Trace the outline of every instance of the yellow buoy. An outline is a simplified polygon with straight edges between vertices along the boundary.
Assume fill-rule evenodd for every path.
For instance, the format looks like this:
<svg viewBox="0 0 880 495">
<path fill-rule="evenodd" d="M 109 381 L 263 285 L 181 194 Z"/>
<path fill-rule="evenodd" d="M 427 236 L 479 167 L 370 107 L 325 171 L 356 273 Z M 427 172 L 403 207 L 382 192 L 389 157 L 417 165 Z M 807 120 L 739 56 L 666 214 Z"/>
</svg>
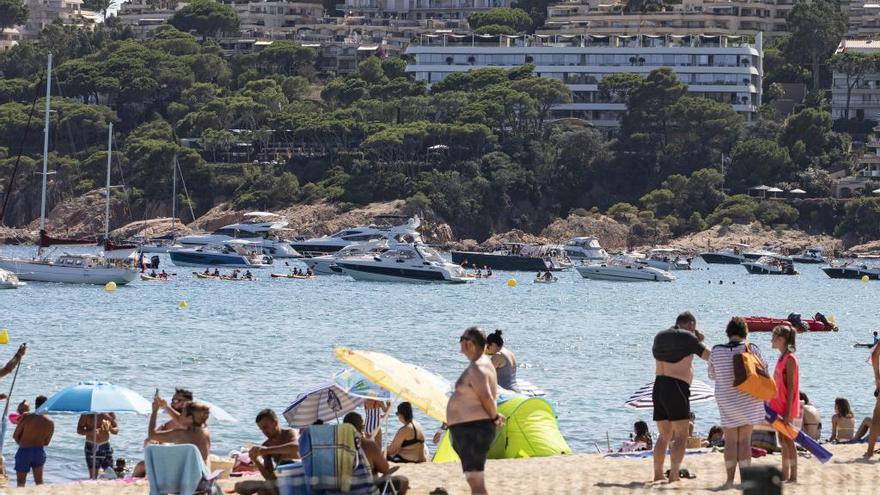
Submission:
<svg viewBox="0 0 880 495">
<path fill-rule="evenodd" d="M 869 277 L 868 275 L 864 275 L 861 277 L 861 281 L 864 283 L 868 282 L 869 281 Z"/>
<path fill-rule="evenodd" d="M 835 319 L 836 320 L 834 315 L 830 315 L 828 318 L 828 321 L 833 324 L 835 323 Z"/>
<path fill-rule="evenodd" d="M 507 280 L 507 286 L 510 287 L 515 287 L 517 286 L 517 282 L 516 279 L 512 278 L 511 278 Z"/>
<path fill-rule="evenodd" d="M 2 328 L 1 330 L 0 328 L 0 344 L 5 345 L 9 343 L 9 337 L 8 332 L 6 328 Z"/>
<path fill-rule="evenodd" d="M 113 281 L 108 281 L 104 288 L 108 292 L 112 292 L 117 288 L 117 284 Z"/>
<path fill-rule="evenodd" d="M 181 300 L 179 304 L 179 308 L 182 309 L 186 309 L 188 306 L 188 304 L 186 300 Z"/>
</svg>

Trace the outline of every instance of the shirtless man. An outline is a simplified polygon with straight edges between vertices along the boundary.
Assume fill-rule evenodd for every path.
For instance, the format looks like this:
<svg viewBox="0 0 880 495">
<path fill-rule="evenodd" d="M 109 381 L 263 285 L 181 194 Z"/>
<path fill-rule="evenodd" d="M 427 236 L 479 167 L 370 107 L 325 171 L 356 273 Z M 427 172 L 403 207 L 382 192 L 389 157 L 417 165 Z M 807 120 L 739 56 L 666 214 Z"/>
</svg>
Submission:
<svg viewBox="0 0 880 495">
<path fill-rule="evenodd" d="M 156 432 L 164 432 L 179 429 L 187 429 L 189 426 L 189 418 L 184 417 L 182 413 L 185 409 L 194 399 L 193 393 L 189 390 L 180 388 L 176 388 L 169 405 L 167 403 L 163 406 L 170 418 L 170 419 L 162 425 L 157 428 Z M 132 475 L 133 478 L 142 478 L 146 477 L 146 469 L 144 461 L 139 461 L 133 470 Z M 152 443 L 148 438 L 144 442 L 145 446 Z"/>
<path fill-rule="evenodd" d="M 679 470 L 684 457 L 690 422 L 690 385 L 693 379 L 693 356 L 696 355 L 705 361 L 709 358 L 710 350 L 702 343 L 704 335 L 696 329 L 696 318 L 689 312 L 684 312 L 678 316 L 674 327 L 660 332 L 655 337 L 652 350 L 656 363 L 656 376 L 652 396 L 654 408 L 653 418 L 656 422 L 659 434 L 654 450 L 654 482 L 665 480 L 663 469 L 667 447 L 671 444 L 671 467 L 669 475 L 669 482 L 680 481 Z"/>
<path fill-rule="evenodd" d="M 110 436 L 118 434 L 118 428 L 115 413 L 103 413 L 99 414 L 81 414 L 77 427 L 77 434 L 85 436 L 84 454 L 91 479 L 96 479 L 101 470 L 114 467 L 113 450 L 110 444 Z"/>
<path fill-rule="evenodd" d="M 49 445 L 54 433 L 54 424 L 49 418 L 42 414 L 24 413 L 20 418 L 13 435 L 14 439 L 19 446 L 15 459 L 15 468 L 18 487 L 25 487 L 28 472 L 32 470 L 34 483 L 38 485 L 43 484 L 43 468 L 46 461 L 45 447 Z M 44 396 L 38 396 L 35 400 L 35 407 L 38 408 L 48 399 Z"/>
<path fill-rule="evenodd" d="M 157 431 L 156 426 L 158 411 L 163 408 L 168 408 L 168 403 L 157 394 L 154 397 L 148 428 L 148 440 L 160 443 L 181 444 L 194 444 L 199 450 L 203 459 L 207 462 L 211 444 L 210 434 L 206 425 L 210 412 L 208 406 L 197 402 L 188 403 L 182 415 L 189 420 L 189 425 L 184 429 L 178 429 L 162 431 Z"/>
<path fill-rule="evenodd" d="M 262 409 L 256 417 L 256 424 L 267 439 L 261 446 L 252 447 L 248 453 L 251 460 L 265 480 L 255 480 L 243 481 L 235 484 L 234 491 L 241 495 L 276 495 L 276 481 L 275 468 L 282 464 L 290 463 L 299 458 L 299 436 L 296 430 L 281 428 L 276 413 L 270 409 Z M 262 457 L 262 461 L 258 458 Z"/>
<path fill-rule="evenodd" d="M 460 338 L 460 350 L 471 362 L 456 382 L 454 391 L 448 402 L 447 411 L 447 420 L 453 448 L 461 459 L 463 470 L 472 494 L 477 495 L 487 494 L 484 479 L 485 462 L 489 448 L 495 437 L 495 428 L 503 426 L 505 418 L 496 410 L 497 378 L 495 369 L 488 357 L 484 354 L 486 343 L 485 333 L 479 327 L 469 327 Z"/>
<path fill-rule="evenodd" d="M 361 437 L 361 445 L 368 463 L 370 464 L 372 474 L 388 474 L 390 470 L 390 466 L 378 443 L 372 439 L 366 434 L 364 420 L 357 412 L 351 412 L 344 417 L 343 422 L 353 425 Z M 393 493 L 400 495 L 404 495 L 408 490 L 408 479 L 403 476 L 391 476 L 390 480 L 394 488 Z M 384 490 L 385 486 L 376 486 L 380 490 Z"/>
</svg>

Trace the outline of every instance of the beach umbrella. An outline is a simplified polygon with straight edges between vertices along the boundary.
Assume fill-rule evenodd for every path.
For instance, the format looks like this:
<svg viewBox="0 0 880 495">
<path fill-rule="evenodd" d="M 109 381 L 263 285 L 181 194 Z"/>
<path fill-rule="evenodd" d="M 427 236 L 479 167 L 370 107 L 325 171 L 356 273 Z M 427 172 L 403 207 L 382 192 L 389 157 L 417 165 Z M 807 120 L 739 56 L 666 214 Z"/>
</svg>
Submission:
<svg viewBox="0 0 880 495">
<path fill-rule="evenodd" d="M 211 418 L 219 422 L 228 423 L 238 423 L 239 421 L 227 411 L 213 403 L 205 400 L 198 399 L 193 401 L 206 406 L 209 408 L 210 418 Z M 167 413 L 164 409 L 160 411 L 160 415 L 167 415 Z"/>
<path fill-rule="evenodd" d="M 624 404 L 624 406 L 633 409 L 653 409 L 652 395 L 654 383 L 655 382 L 651 381 L 633 393 L 630 397 Z M 705 402 L 714 400 L 714 389 L 700 380 L 695 379 L 690 386 L 690 403 L 696 403 Z"/>
<path fill-rule="evenodd" d="M 336 420 L 360 406 L 363 402 L 362 398 L 353 396 L 348 394 L 334 383 L 326 383 L 298 395 L 282 414 L 290 426 L 296 428 L 303 428 L 313 424 L 318 420 L 325 422 Z"/>
<path fill-rule="evenodd" d="M 766 193 L 770 188 L 769 186 L 763 185 L 758 185 L 760 186 L 755 186 L 750 188 L 750 190 L 752 190 L 759 191 L 761 194 L 761 198 L 765 197 Z"/>
<path fill-rule="evenodd" d="M 880 188 L 877 189 L 872 191 L 873 194 L 880 194 Z"/>
<path fill-rule="evenodd" d="M 788 191 L 792 194 L 806 194 L 806 191 L 805 191 L 801 189 L 798 188 Z"/>
<path fill-rule="evenodd" d="M 773 193 L 774 197 L 779 193 L 784 192 L 782 189 L 775 187 L 771 187 L 766 190 L 766 192 Z"/>
<path fill-rule="evenodd" d="M 429 416 L 442 422 L 446 423 L 446 408 L 452 384 L 443 378 L 420 367 L 400 361 L 393 357 L 379 352 L 355 350 L 339 347 L 334 350 L 337 359 L 358 371 L 376 385 L 409 402 L 415 407 L 423 411 Z"/>
<path fill-rule="evenodd" d="M 147 415 L 152 412 L 152 404 L 141 395 L 127 388 L 100 381 L 85 381 L 57 392 L 34 412 L 41 414 L 91 414 L 95 416 L 93 433 L 97 430 L 97 416 L 102 413 L 129 413 Z M 93 449 L 92 466 L 96 466 L 97 449 Z"/>
<path fill-rule="evenodd" d="M 362 374 L 355 370 L 349 368 L 338 373 L 334 377 L 334 383 L 340 388 L 348 394 L 360 398 L 381 401 L 390 401 L 394 398 L 391 392 L 380 387 L 368 379 Z"/>
</svg>

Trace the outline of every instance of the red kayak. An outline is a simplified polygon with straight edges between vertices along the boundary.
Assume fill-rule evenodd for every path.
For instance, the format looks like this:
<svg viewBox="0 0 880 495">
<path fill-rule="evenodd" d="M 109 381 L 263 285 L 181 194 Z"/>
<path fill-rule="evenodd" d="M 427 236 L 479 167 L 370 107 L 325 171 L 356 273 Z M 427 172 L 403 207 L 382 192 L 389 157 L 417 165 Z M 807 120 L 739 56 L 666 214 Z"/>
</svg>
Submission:
<svg viewBox="0 0 880 495">
<path fill-rule="evenodd" d="M 770 332 L 777 326 L 782 325 L 796 327 L 799 332 L 809 331 L 810 332 L 824 332 L 839 331 L 836 325 L 813 319 L 802 319 L 801 321 L 807 328 L 797 326 L 787 319 L 762 317 L 756 316 L 743 317 L 748 325 L 749 332 Z"/>
</svg>

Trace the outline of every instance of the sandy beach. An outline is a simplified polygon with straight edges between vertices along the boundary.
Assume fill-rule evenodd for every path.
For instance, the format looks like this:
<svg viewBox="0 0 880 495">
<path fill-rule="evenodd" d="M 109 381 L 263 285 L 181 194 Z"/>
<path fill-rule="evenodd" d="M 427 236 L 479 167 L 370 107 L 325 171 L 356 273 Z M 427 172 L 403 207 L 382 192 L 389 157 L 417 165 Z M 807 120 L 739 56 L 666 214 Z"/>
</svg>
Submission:
<svg viewBox="0 0 880 495">
<path fill-rule="evenodd" d="M 684 466 L 698 477 L 672 485 L 645 486 L 651 475 L 651 459 L 606 458 L 598 454 L 580 454 L 561 457 L 488 461 L 487 479 L 491 494 L 537 494 L 632 493 L 658 491 L 689 494 L 740 493 L 737 489 L 721 492 L 717 489 L 724 481 L 722 453 L 717 452 L 687 456 Z M 784 493 L 805 495 L 835 493 L 876 493 L 876 484 L 880 479 L 879 460 L 861 461 L 864 445 L 837 445 L 828 447 L 836 456 L 824 466 L 812 459 L 799 458 L 799 484 L 784 486 Z M 458 464 L 430 464 L 402 465 L 399 473 L 410 478 L 413 494 L 425 495 L 441 486 L 453 495 L 469 493 Z M 137 495 L 149 493 L 146 483 L 128 484 L 117 482 L 82 482 L 51 485 L 23 490 L 4 490 L 8 493 L 28 493 L 50 495 Z M 754 460 L 754 464 L 779 465 L 780 459 L 778 454 Z M 232 481 L 223 481 L 224 489 L 231 488 Z"/>
</svg>

